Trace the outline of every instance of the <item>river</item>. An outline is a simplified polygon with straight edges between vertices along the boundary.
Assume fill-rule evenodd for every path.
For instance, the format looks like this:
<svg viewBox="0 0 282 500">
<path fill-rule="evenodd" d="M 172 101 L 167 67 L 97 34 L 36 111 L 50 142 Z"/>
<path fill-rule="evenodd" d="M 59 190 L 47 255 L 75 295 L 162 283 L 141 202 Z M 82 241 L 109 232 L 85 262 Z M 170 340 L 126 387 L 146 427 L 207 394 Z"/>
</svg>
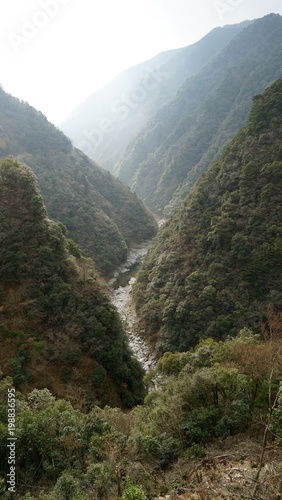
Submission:
<svg viewBox="0 0 282 500">
<path fill-rule="evenodd" d="M 150 247 L 152 243 L 149 241 L 134 249 L 130 252 L 126 262 L 115 274 L 114 278 L 108 283 L 111 288 L 111 301 L 116 307 L 124 323 L 129 340 L 129 345 L 135 356 L 139 360 L 146 372 L 154 368 L 156 363 L 155 358 L 150 348 L 146 342 L 138 333 L 138 323 L 132 297 L 132 289 L 133 285 L 136 281 L 136 276 L 139 266 Z"/>
</svg>

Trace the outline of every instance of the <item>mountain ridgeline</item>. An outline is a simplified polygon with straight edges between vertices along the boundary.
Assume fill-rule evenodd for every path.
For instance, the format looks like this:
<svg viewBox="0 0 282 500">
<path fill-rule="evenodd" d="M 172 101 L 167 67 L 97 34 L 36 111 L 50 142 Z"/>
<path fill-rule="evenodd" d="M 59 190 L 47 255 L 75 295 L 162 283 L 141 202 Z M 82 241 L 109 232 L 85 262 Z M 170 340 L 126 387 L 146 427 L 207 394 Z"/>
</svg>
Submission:
<svg viewBox="0 0 282 500">
<path fill-rule="evenodd" d="M 144 390 L 142 381 L 143 371 L 140 365 L 132 356 L 118 314 L 100 285 L 92 262 L 82 257 L 76 244 L 64 235 L 64 226 L 49 219 L 33 174 L 28 167 L 12 159 L 6 159 L 0 163 L 0 232 L 1 236 L 0 257 L 0 317 L 0 333 L 1 345 L 0 362 L 2 374 L 12 376 L 15 385 L 25 391 L 34 388 L 48 388 L 55 394 L 76 402 L 92 406 L 96 403 L 130 407 L 143 400 Z"/>
<path fill-rule="evenodd" d="M 83 103 L 75 109 L 72 113 L 61 125 L 62 130 L 73 140 L 75 145 L 93 159 L 112 172 L 120 156 L 130 141 L 140 130 L 143 125 L 166 103 L 171 100 L 182 83 L 190 76 L 196 73 L 229 43 L 231 39 L 239 33 L 248 22 L 214 29 L 201 40 L 190 46 L 161 53 L 152 59 L 124 71 L 106 86 L 92 95 Z"/>
<path fill-rule="evenodd" d="M 132 133 L 142 113 L 147 116 L 168 98 L 187 70 L 196 73 L 183 84 L 175 99 L 161 109 L 128 149 L 118 166 L 119 174 L 141 194 L 155 211 L 173 214 L 160 230 L 142 264 L 132 289 L 140 330 L 159 357 L 153 370 L 146 374 L 130 350 L 121 318 L 109 298 L 109 288 L 97 270 L 108 277 L 125 257 L 130 247 L 156 234 L 155 219 L 136 195 L 89 159 L 37 111 L 0 90 L 0 192 L 0 497 L 4 500 L 120 499 L 124 500 L 225 498 L 235 500 L 280 498 L 282 434 L 282 138 L 282 17 L 273 15 L 247 25 L 235 38 L 231 27 L 214 31 L 194 47 L 157 56 L 156 60 L 175 75 L 138 108 L 136 123 L 131 115 Z M 113 151 L 116 135 L 101 154 L 111 162 L 121 151 Z M 132 85 L 138 85 L 144 66 L 133 70 Z M 123 133 L 120 149 L 129 138 L 121 123 Z M 146 74 L 146 85 L 152 84 L 152 74 Z M 12 428 L 16 411 L 16 439 Z M 16 470 L 10 466 L 16 453 Z M 187 68 L 182 66 L 187 56 Z"/>
<path fill-rule="evenodd" d="M 252 104 L 252 97 L 260 93 L 282 75 L 282 16 L 271 14 L 250 24 L 233 38 L 227 46 L 202 69 L 184 83 L 173 100 L 159 110 L 155 116 L 146 124 L 138 135 L 129 145 L 114 170 L 115 175 L 125 182 L 156 212 L 170 215 L 192 190 L 195 183 L 202 173 L 208 169 L 211 161 L 215 159 L 226 144 L 245 123 Z"/>
<path fill-rule="evenodd" d="M 130 247 L 152 237 L 156 231 L 156 224 L 154 218 L 139 199 L 123 184 L 86 157 L 82 152 L 74 148 L 68 138 L 48 121 L 42 114 L 27 104 L 7 94 L 0 87 L 0 159 L 11 155 L 17 157 L 31 167 L 37 177 L 44 200 L 51 217 L 63 223 L 67 228 L 71 238 L 79 244 L 84 254 L 92 258 L 98 270 L 105 275 L 110 275 L 125 259 Z"/>
<path fill-rule="evenodd" d="M 266 309 L 269 305 L 276 310 L 282 310 L 282 247 L 281 243 L 282 229 L 282 149 L 281 144 L 282 122 L 282 77 L 261 95 L 256 96 L 246 127 L 242 129 L 225 149 L 220 160 L 216 161 L 199 182 L 191 195 L 160 232 L 141 269 L 134 292 L 137 309 L 141 324 L 151 341 L 159 346 L 160 351 L 171 350 L 186 351 L 201 339 L 209 337 L 219 340 L 235 334 L 243 327 L 257 328 L 264 321 Z"/>
</svg>

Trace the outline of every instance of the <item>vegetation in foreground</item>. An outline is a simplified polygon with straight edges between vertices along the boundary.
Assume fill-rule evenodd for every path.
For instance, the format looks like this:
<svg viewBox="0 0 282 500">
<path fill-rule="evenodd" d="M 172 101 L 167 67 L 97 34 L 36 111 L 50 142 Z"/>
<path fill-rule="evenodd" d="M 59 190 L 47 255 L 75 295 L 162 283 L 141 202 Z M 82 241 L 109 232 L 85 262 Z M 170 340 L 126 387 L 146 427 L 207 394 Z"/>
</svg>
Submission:
<svg viewBox="0 0 282 500">
<path fill-rule="evenodd" d="M 63 399 L 56 399 L 48 389 L 36 389 L 24 396 L 19 391 L 16 395 L 17 475 L 17 493 L 12 498 L 55 500 L 117 498 L 142 500 L 170 494 L 172 498 L 215 499 L 224 493 L 226 499 L 273 498 L 281 483 L 280 458 L 282 439 L 282 396 L 280 383 L 282 372 L 282 317 L 268 310 L 268 323 L 262 328 L 261 338 L 245 328 L 237 337 L 217 342 L 209 338 L 186 353 L 167 353 L 160 359 L 156 371 L 147 375 L 147 384 L 153 379 L 158 386 L 146 397 L 144 405 L 127 412 L 114 408 L 96 406 L 85 412 Z M 2 451 L 7 449 L 7 389 L 13 386 L 13 380 L 6 376 L 0 383 L 0 443 Z M 9 492 L 5 492 L 4 481 L 7 470 L 7 453 L 2 453 L 0 464 L 2 483 L 1 499 L 10 499 Z"/>
<path fill-rule="evenodd" d="M 175 498 L 199 500 L 221 498 L 247 500 L 279 498 L 282 487 L 280 456 L 282 444 L 282 329 L 281 300 L 281 210 L 281 144 L 282 82 L 281 78 L 261 96 L 256 97 L 247 127 L 238 135 L 198 185 L 194 194 L 161 233 L 154 248 L 150 251 L 136 288 L 137 299 L 148 301 L 150 307 L 141 309 L 145 320 L 153 328 L 149 333 L 163 336 L 160 351 L 170 348 L 158 361 L 157 368 L 142 379 L 142 368 L 132 357 L 117 313 L 104 292 L 92 262 L 83 258 L 77 245 L 67 238 L 63 226 L 49 219 L 31 170 L 10 157 L 0 164 L 1 301 L 0 310 L 1 366 L 0 395 L 0 493 L 2 499 L 71 500 L 106 499 L 143 500 L 165 495 Z M 7 446 L 9 434 L 8 395 L 12 388 L 16 388 L 16 493 L 7 490 L 6 483 L 11 450 Z M 145 392 L 144 382 L 150 390 L 143 403 Z M 155 310 L 164 312 L 160 322 Z"/>
</svg>

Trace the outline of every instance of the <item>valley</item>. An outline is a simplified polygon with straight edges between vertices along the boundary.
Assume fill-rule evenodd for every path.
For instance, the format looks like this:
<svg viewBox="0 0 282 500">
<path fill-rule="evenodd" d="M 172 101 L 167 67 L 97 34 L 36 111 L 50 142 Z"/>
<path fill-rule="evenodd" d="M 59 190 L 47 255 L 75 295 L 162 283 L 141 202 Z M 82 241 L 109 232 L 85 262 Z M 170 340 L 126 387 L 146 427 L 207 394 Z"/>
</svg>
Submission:
<svg viewBox="0 0 282 500">
<path fill-rule="evenodd" d="M 171 216 L 193 190 L 198 180 L 207 171 L 214 160 L 219 158 L 224 147 L 245 124 L 252 105 L 253 98 L 282 75 L 282 23 L 281 16 L 270 15 L 249 25 L 233 38 L 227 46 L 192 77 L 185 80 L 172 100 L 160 108 L 141 130 L 130 142 L 116 163 L 113 171 L 117 177 L 129 185 L 154 212 L 162 215 Z"/>
<path fill-rule="evenodd" d="M 152 350 L 138 331 L 138 320 L 133 301 L 132 292 L 132 288 L 136 280 L 136 275 L 145 256 L 152 244 L 151 241 L 140 247 L 135 249 L 130 252 L 127 261 L 116 273 L 115 277 L 108 282 L 112 290 L 110 294 L 111 301 L 117 309 L 124 324 L 124 327 L 129 339 L 129 345 L 134 355 L 141 364 L 144 370 L 147 372 L 155 367 L 156 363 L 155 355 L 153 354 Z"/>
<path fill-rule="evenodd" d="M 39 112 L 27 104 L 13 97 L 0 88 L 0 160 L 10 156 L 16 157 L 31 168 L 35 174 L 47 208 L 51 218 L 59 221 L 65 226 L 67 235 L 77 243 L 85 255 L 94 261 L 97 271 L 107 277 L 112 276 L 116 268 L 125 261 L 130 248 L 156 235 L 157 226 L 153 216 L 137 196 L 127 187 L 74 147 L 69 139 Z"/>
<path fill-rule="evenodd" d="M 198 42 L 190 46 L 163 52 L 145 62 L 128 69 L 121 73 L 112 81 L 102 89 L 92 95 L 84 102 L 80 104 L 60 126 L 64 133 L 74 141 L 74 145 L 83 151 L 91 158 L 113 173 L 116 165 L 133 136 L 137 134 L 147 122 L 161 107 L 172 99 L 177 91 L 187 78 L 195 74 L 239 33 L 250 23 L 246 21 L 238 24 L 215 29 Z"/>
<path fill-rule="evenodd" d="M 281 499 L 282 413 L 282 17 L 275 13 L 258 19 L 214 29 L 197 42 L 187 47 L 169 50 L 123 72 L 78 106 L 62 126 L 66 135 L 37 110 L 0 88 L 0 499 L 11 500 L 7 479 L 9 428 L 9 394 L 13 394 L 16 425 L 16 463 L 14 500 L 261 500 Z"/>
</svg>

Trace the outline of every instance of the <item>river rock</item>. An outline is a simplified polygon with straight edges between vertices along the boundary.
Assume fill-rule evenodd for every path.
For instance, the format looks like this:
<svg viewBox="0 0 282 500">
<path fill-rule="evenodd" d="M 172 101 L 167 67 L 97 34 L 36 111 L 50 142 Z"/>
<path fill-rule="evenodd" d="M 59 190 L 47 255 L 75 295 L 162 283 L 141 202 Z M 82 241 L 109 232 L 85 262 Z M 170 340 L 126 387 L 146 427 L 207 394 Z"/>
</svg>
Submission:
<svg viewBox="0 0 282 500">
<path fill-rule="evenodd" d="M 119 275 L 128 271 L 131 266 L 143 259 L 151 245 L 151 241 L 147 243 L 131 252 L 125 265 L 120 269 L 120 273 L 112 279 L 108 284 L 112 286 L 111 300 L 117 309 L 124 323 L 126 331 L 128 335 L 130 348 L 135 356 L 142 365 L 146 372 L 154 368 L 156 363 L 155 358 L 145 340 L 140 335 L 138 332 L 138 322 L 132 298 L 132 287 L 136 281 L 136 277 L 129 277 L 129 280 L 126 286 L 120 286 L 115 290 L 114 287 Z"/>
</svg>

